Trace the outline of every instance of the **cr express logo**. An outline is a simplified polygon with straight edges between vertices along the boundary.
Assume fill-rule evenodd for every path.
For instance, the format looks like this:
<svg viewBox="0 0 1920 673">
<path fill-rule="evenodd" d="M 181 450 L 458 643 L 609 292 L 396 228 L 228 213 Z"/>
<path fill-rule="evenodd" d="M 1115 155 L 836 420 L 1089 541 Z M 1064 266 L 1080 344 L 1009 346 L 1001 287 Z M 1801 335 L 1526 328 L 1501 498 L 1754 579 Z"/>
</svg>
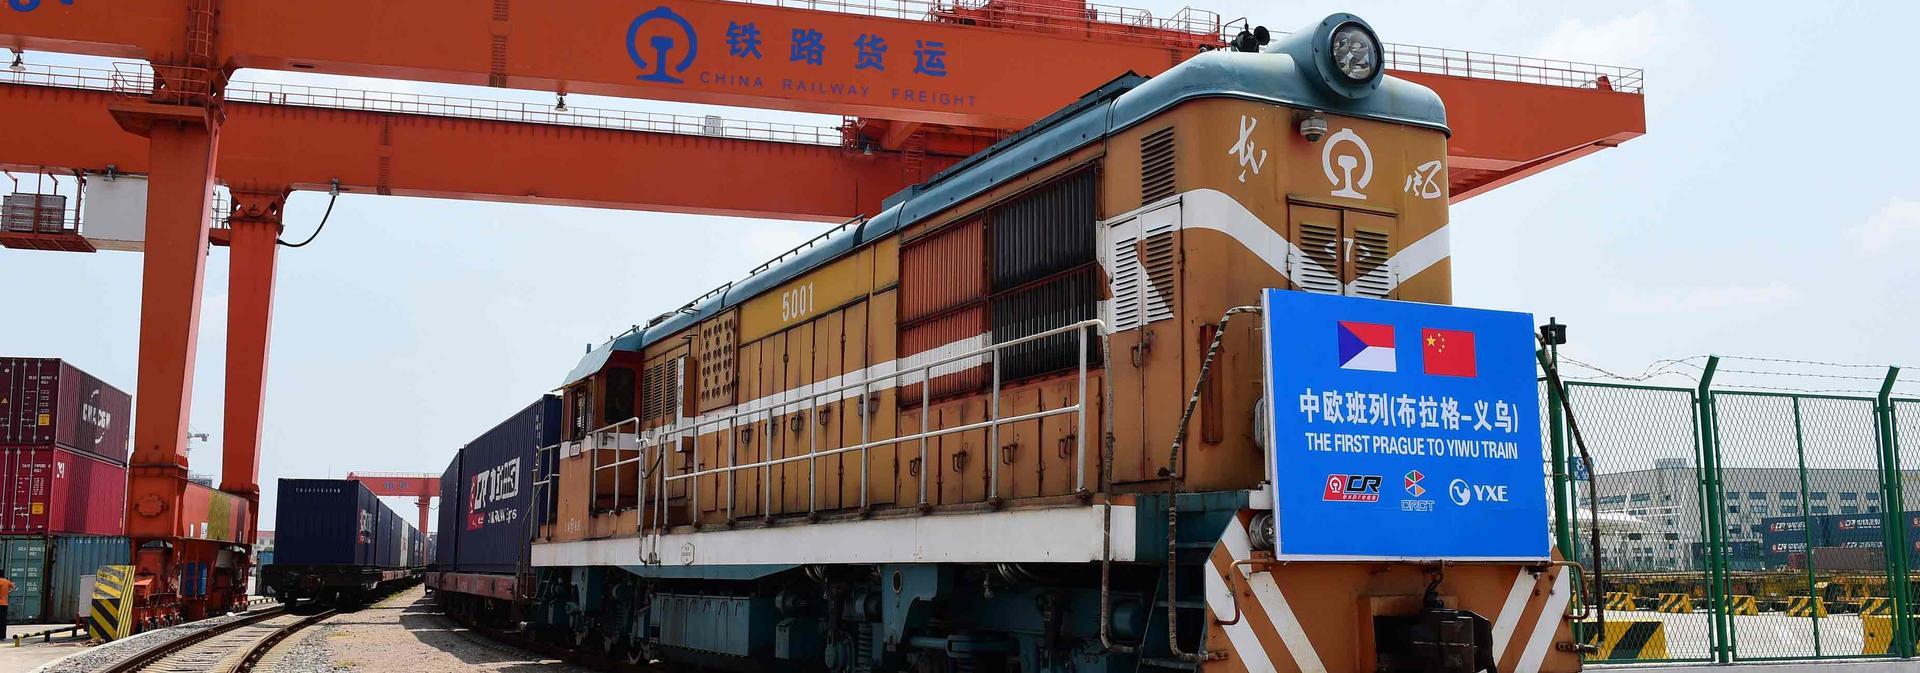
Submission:
<svg viewBox="0 0 1920 673">
<path fill-rule="evenodd" d="M 517 496 L 520 479 L 520 459 L 516 457 L 490 469 L 483 470 L 473 475 L 470 492 L 470 512 L 477 512 L 497 503 Z"/>
<path fill-rule="evenodd" d="M 1336 474 L 1327 476 L 1323 493 L 1323 501 L 1348 502 L 1379 502 L 1383 477 L 1376 475 L 1354 475 Z"/>
<path fill-rule="evenodd" d="M 626 46 L 630 58 L 643 73 L 636 78 L 643 81 L 677 84 L 685 82 L 674 74 L 685 72 L 693 63 L 697 54 L 697 39 L 694 29 L 686 19 L 663 5 L 637 16 L 626 31 Z M 669 63 L 670 54 L 684 48 L 684 53 L 677 62 Z"/>
</svg>

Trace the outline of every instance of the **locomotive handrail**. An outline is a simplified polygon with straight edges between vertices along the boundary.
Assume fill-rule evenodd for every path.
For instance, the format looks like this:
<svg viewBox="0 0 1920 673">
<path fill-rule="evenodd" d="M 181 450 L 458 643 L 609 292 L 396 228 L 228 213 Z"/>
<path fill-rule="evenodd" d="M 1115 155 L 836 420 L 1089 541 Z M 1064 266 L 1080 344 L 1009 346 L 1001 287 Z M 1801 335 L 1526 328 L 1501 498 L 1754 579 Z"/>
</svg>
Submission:
<svg viewBox="0 0 1920 673">
<path fill-rule="evenodd" d="M 746 470 L 760 470 L 767 475 L 760 487 L 764 512 L 771 516 L 772 468 L 802 462 L 808 463 L 808 513 L 818 513 L 819 501 L 817 460 L 860 451 L 860 509 L 870 507 L 867 454 L 874 448 L 919 442 L 919 465 L 927 466 L 929 439 L 985 429 L 988 433 L 988 502 L 1000 503 L 999 474 L 1003 449 L 997 440 L 1000 425 L 1075 414 L 1075 491 L 1086 494 L 1086 446 L 1088 353 L 1094 335 L 1104 335 L 1105 321 L 1088 320 L 938 358 L 888 373 L 857 371 L 839 378 L 860 380 L 830 387 L 813 384 L 791 392 L 792 399 L 741 404 L 728 414 L 682 419 L 650 430 L 639 427 L 644 421 L 636 416 L 591 430 L 572 440 L 541 449 L 546 452 L 577 444 L 583 452 L 610 449 L 636 452 L 601 465 L 597 453 L 588 457 L 590 476 L 588 486 L 589 508 L 594 511 L 622 511 L 622 481 L 618 468 L 640 463 L 633 480 L 634 508 L 653 508 L 655 535 L 669 526 L 666 515 L 670 484 L 712 475 L 726 474 L 727 516 L 734 517 L 734 473 Z M 727 465 L 703 467 L 696 450 L 691 470 L 673 475 L 664 458 L 668 446 L 680 446 L 684 440 L 722 431 L 713 428 L 724 425 L 734 448 L 743 440 L 738 431 L 801 412 L 811 419 L 820 407 L 853 399 L 858 390 L 861 442 L 829 449 L 819 449 L 817 424 L 808 424 L 808 445 L 805 453 L 735 464 L 730 451 L 723 452 Z M 1077 336 L 1077 393 L 1073 404 L 1002 418 L 998 402 L 1003 383 L 1000 366 L 1003 350 L 1070 333 Z M 931 406 L 931 380 L 957 372 L 939 370 L 977 358 L 980 364 L 967 363 L 961 370 L 985 364 L 992 370 L 988 419 L 953 427 L 932 429 L 925 410 Z M 876 387 L 890 383 L 894 386 L 921 385 L 919 432 L 874 440 L 871 425 Z M 611 508 L 598 508 L 600 492 L 599 472 L 614 469 Z M 920 469 L 918 506 L 929 505 L 928 478 L 931 469 Z M 701 488 L 687 488 L 692 510 L 697 517 Z M 552 475 L 543 475 L 534 485 L 553 489 Z M 629 447 L 621 436 L 630 434 L 635 438 Z M 649 526 L 645 515 L 638 519 L 643 530 Z"/>
</svg>

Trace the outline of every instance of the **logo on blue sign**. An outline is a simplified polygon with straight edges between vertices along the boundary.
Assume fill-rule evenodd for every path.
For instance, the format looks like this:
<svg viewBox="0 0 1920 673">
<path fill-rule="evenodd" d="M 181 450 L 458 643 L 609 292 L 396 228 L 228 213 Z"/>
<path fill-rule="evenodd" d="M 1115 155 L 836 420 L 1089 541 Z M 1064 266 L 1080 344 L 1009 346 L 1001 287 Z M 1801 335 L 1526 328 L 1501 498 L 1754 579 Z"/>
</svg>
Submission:
<svg viewBox="0 0 1920 673">
<path fill-rule="evenodd" d="M 1268 441 L 1279 558 L 1294 560 L 1536 560 L 1549 558 L 1549 533 L 1531 317 L 1524 314 L 1269 289 L 1264 298 Z M 1400 476 L 1400 489 L 1383 488 L 1384 475 Z"/>
<path fill-rule="evenodd" d="M 674 73 L 685 72 L 693 63 L 697 54 L 698 41 L 692 25 L 683 17 L 663 5 L 637 16 L 627 30 L 626 43 L 630 58 L 644 73 L 636 78 L 645 81 L 680 84 L 685 81 L 668 72 L 670 67 Z M 644 55 L 640 40 L 644 31 L 651 23 L 666 27 L 669 33 L 648 35 L 647 44 L 651 57 Z M 669 67 L 669 54 L 681 46 L 681 37 L 684 37 L 684 56 Z"/>
</svg>

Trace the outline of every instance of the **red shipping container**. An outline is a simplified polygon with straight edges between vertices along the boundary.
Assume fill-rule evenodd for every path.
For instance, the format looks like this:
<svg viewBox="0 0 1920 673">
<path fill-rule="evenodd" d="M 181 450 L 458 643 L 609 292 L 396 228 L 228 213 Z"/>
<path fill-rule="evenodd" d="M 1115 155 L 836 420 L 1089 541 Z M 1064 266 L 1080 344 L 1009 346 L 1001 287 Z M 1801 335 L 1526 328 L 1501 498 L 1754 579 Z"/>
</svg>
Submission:
<svg viewBox="0 0 1920 673">
<path fill-rule="evenodd" d="M 116 536 L 125 535 L 127 468 L 85 453 L 47 446 L 15 446 L 0 448 L 0 534 L 80 534 Z"/>
<path fill-rule="evenodd" d="M 0 357 L 0 445 L 27 446 L 58 446 L 94 454 L 123 465 L 128 461 L 132 412 L 132 397 L 59 359 Z"/>
<path fill-rule="evenodd" d="M 182 512 L 182 519 L 185 526 L 182 537 L 226 542 L 251 543 L 246 538 L 251 525 L 250 505 L 244 498 L 190 482 L 185 488 Z"/>
</svg>

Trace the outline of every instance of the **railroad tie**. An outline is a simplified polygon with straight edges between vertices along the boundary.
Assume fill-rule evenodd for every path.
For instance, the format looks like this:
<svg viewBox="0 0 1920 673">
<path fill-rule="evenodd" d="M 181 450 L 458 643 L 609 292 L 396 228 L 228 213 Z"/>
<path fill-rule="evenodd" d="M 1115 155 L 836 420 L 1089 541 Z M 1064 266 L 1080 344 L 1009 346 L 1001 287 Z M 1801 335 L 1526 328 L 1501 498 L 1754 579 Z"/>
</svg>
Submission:
<svg viewBox="0 0 1920 673">
<path fill-rule="evenodd" d="M 1643 619 L 1625 620 L 1610 620 L 1605 622 L 1605 636 L 1602 642 L 1594 643 L 1597 632 L 1592 623 L 1585 624 L 1588 644 L 1595 646 L 1594 659 L 1613 661 L 1640 660 L 1664 660 L 1669 658 L 1663 622 Z"/>
<path fill-rule="evenodd" d="M 1694 612 L 1691 595 L 1682 593 L 1661 593 L 1657 612 L 1673 614 L 1686 614 Z"/>
</svg>

